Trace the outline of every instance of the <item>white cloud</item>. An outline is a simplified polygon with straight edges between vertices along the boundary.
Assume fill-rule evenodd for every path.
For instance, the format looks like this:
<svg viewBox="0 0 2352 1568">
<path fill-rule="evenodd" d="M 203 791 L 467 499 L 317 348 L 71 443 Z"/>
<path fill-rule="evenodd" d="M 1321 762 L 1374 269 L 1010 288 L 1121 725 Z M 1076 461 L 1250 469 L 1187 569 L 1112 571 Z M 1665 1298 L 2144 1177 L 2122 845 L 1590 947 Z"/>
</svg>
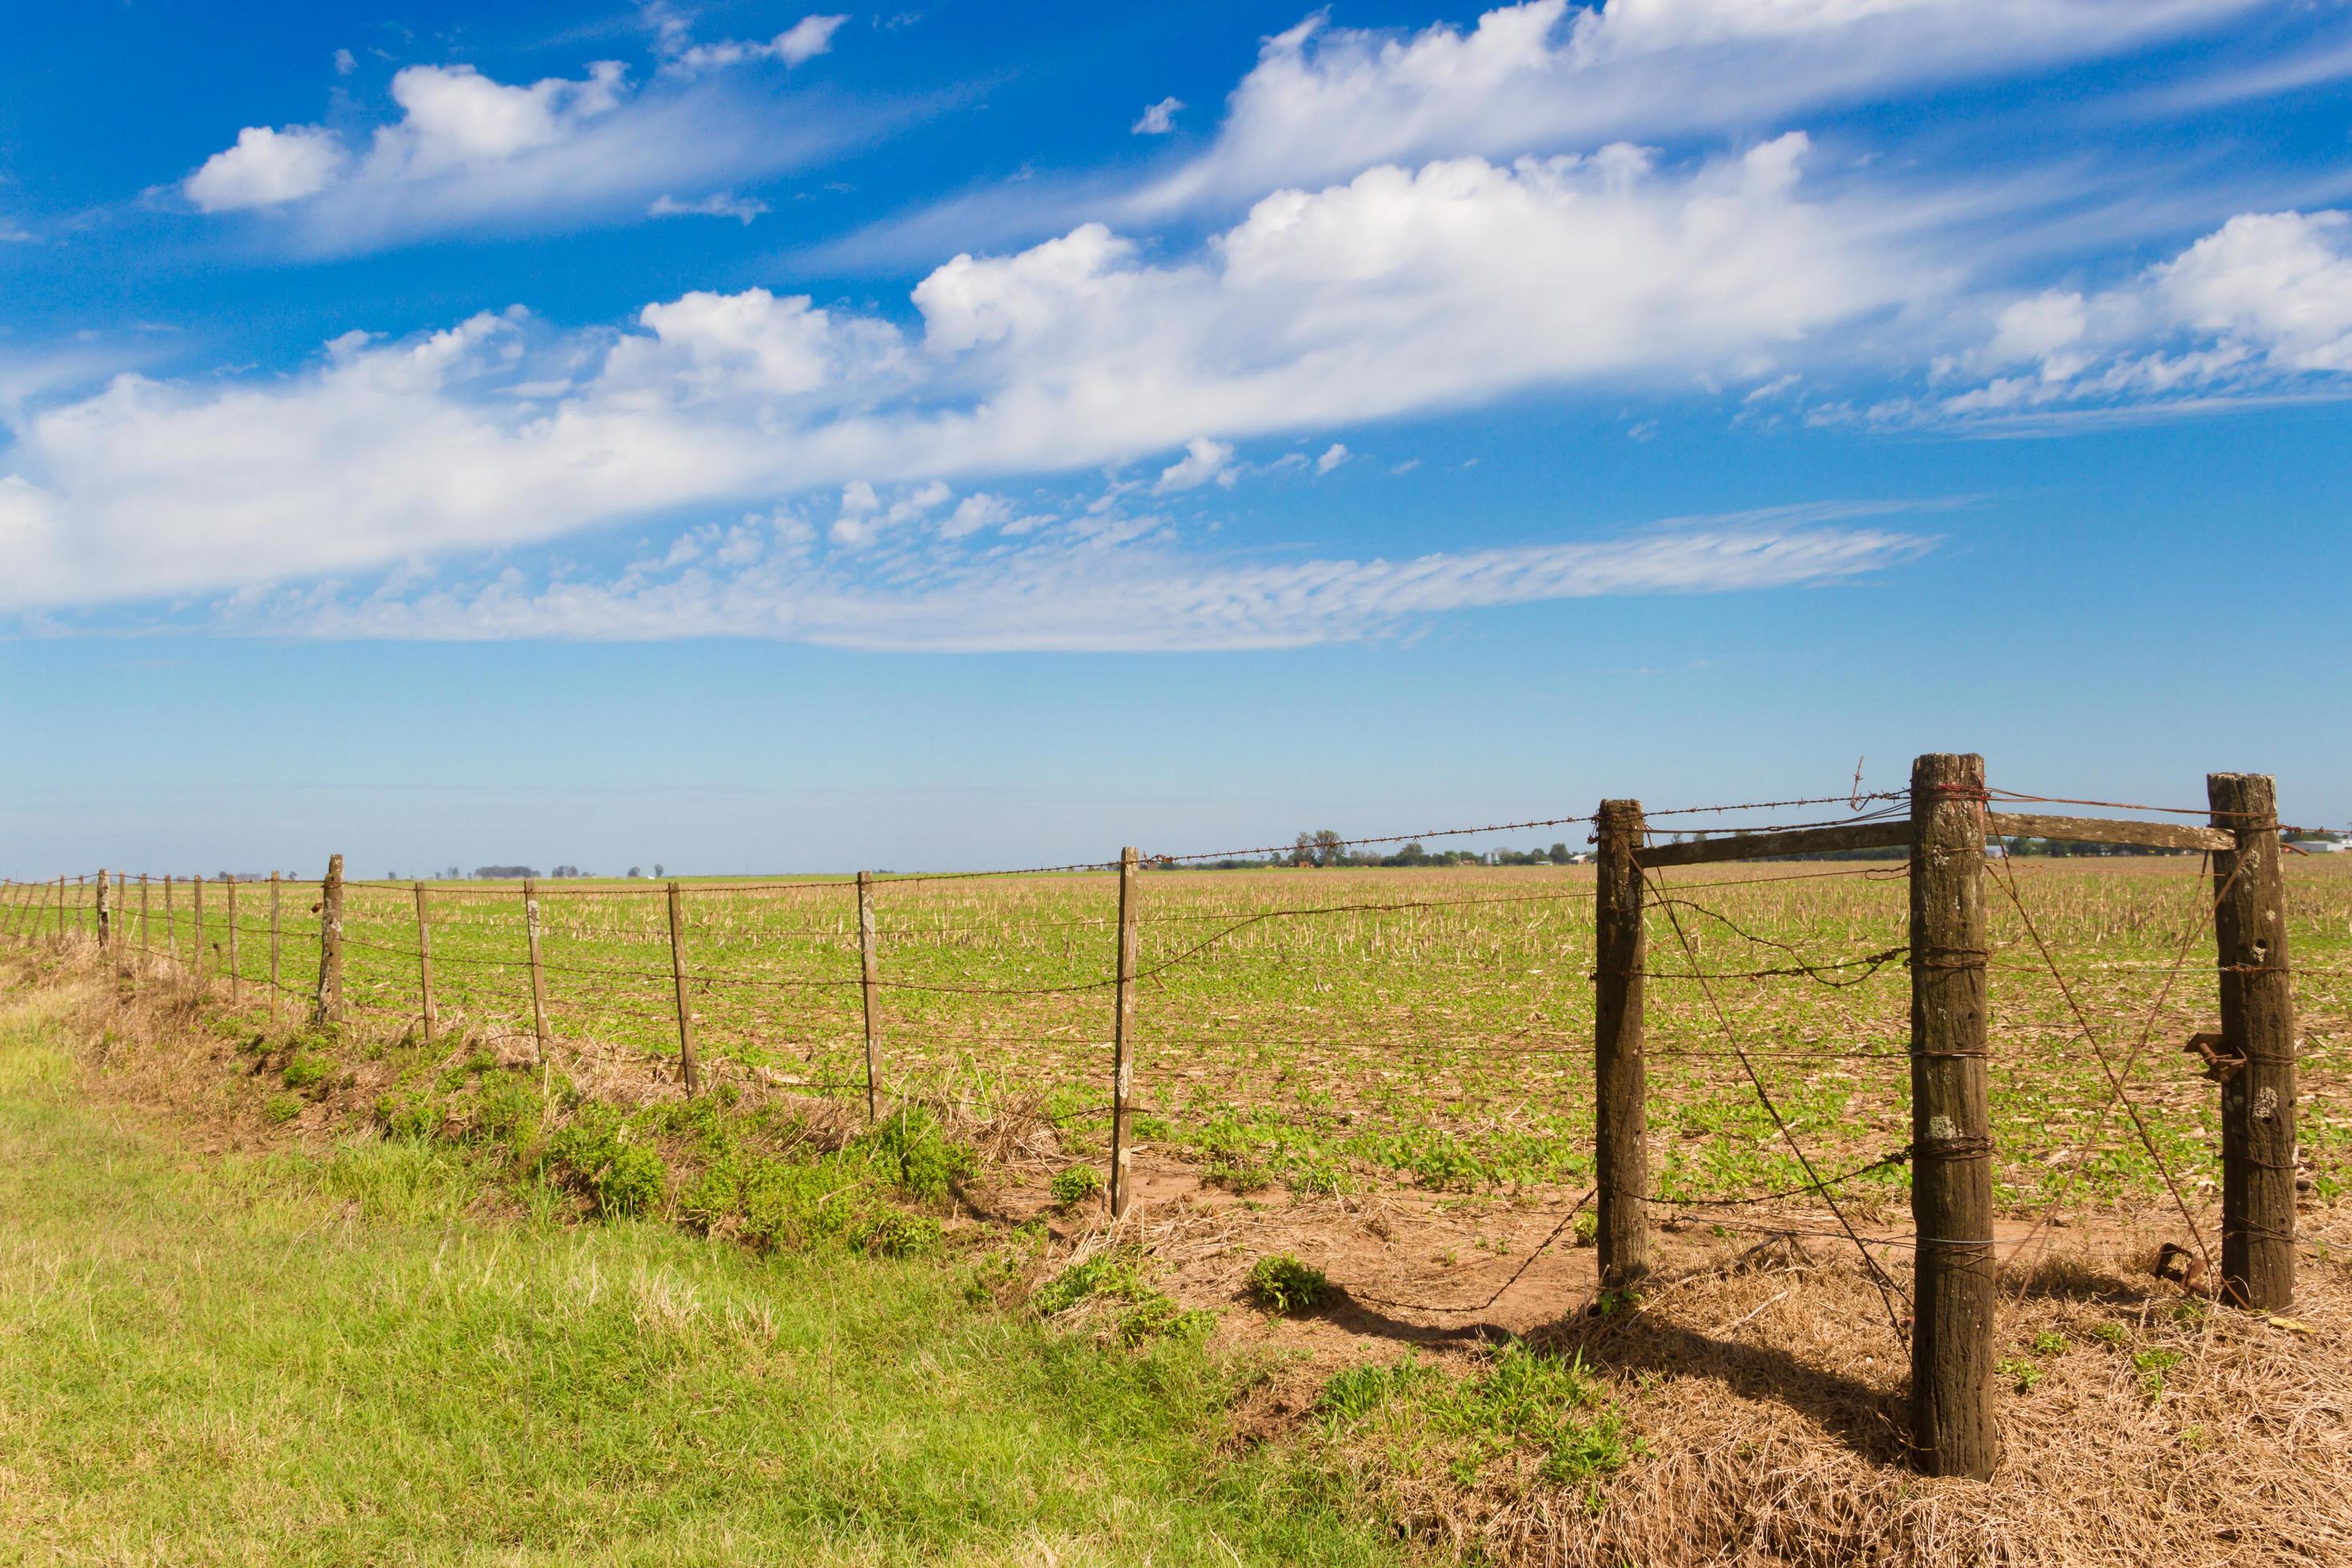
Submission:
<svg viewBox="0 0 2352 1568">
<path fill-rule="evenodd" d="M 404 68 L 392 78 L 391 94 L 404 114 L 399 122 L 378 130 L 362 172 L 364 178 L 383 182 L 415 179 L 467 164 L 497 162 L 564 140 L 587 122 L 619 107 L 626 69 L 617 61 L 593 63 L 585 79 L 577 81 L 549 78 L 527 87 L 500 84 L 467 66 Z"/>
<path fill-rule="evenodd" d="M 1054 525 L 1017 545 L 961 551 L 940 531 L 895 551 L 868 525 L 834 539 L 835 553 L 823 553 L 804 533 L 740 525 L 742 564 L 720 571 L 698 559 L 720 536 L 715 527 L 696 538 L 685 562 L 642 563 L 606 584 L 571 578 L 535 584 L 513 571 L 468 585 L 352 592 L 334 586 L 241 595 L 222 610 L 231 626 L 278 635 L 454 639 L 555 637 L 629 640 L 698 636 L 772 637 L 859 649 L 932 651 L 1166 651 L 1296 647 L 1390 636 L 1430 616 L 1479 607 L 1612 595 L 1750 591 L 1833 583 L 1895 565 L 1931 547 L 1932 540 L 1887 529 L 1839 525 L 1897 507 L 1832 505 L 1673 521 L 1606 540 L 1381 560 L 1325 559 L 1276 565 L 1229 563 L 1180 550 L 1150 518 Z"/>
<path fill-rule="evenodd" d="M 1184 457 L 1163 469 L 1152 489 L 1157 495 L 1190 490 L 1214 479 L 1231 486 L 1231 465 L 1235 451 L 1231 445 L 1198 437 L 1187 443 Z"/>
<path fill-rule="evenodd" d="M 2282 212 L 2241 215 L 2121 287 L 2095 293 L 2054 289 L 2016 300 L 1999 311 L 1987 342 L 1947 366 L 1946 374 L 1983 378 L 1965 389 L 1945 395 L 1933 410 L 1949 417 L 2007 419 L 2032 411 L 2071 406 L 2207 407 L 2215 397 L 2274 394 L 2301 382 L 2352 373 L 2352 214 Z M 1905 403 L 1886 410 L 1894 423 L 1923 418 L 1927 410 Z"/>
<path fill-rule="evenodd" d="M 856 479 L 890 486 L 1076 470 L 1164 455 L 1163 489 L 1234 475 L 1231 442 L 1467 405 L 1534 385 L 1686 385 L 1802 356 L 1817 337 L 1947 282 L 1904 251 L 1899 217 L 1850 195 L 1819 205 L 1800 194 L 1804 138 L 1790 135 L 1727 159 L 1666 171 L 1633 148 L 1498 167 L 1475 159 L 1369 171 L 1343 186 L 1277 193 L 1192 256 L 1160 262 L 1097 225 L 1007 258 L 955 258 L 916 287 L 919 344 L 886 319 L 761 290 L 691 293 L 646 307 L 628 329 L 556 332 L 517 310 L 403 343 L 346 339 L 309 373 L 229 383 L 165 384 L 131 374 L 78 402 L 48 401 L 16 421 L 11 467 L 60 525 L 0 563 L 0 601 L 19 604 L 135 598 L 507 546 L 683 507 L 757 505 Z"/>
<path fill-rule="evenodd" d="M 271 206 L 291 220 L 269 232 L 281 242 L 310 252 L 344 253 L 455 228 L 546 231 L 557 224 L 700 213 L 747 219 L 765 206 L 725 193 L 687 203 L 669 193 L 766 177 L 869 138 L 887 121 L 922 111 L 907 102 L 877 109 L 835 106 L 822 115 L 768 101 L 723 83 L 663 76 L 648 92 L 632 92 L 622 64 L 593 63 L 580 78 L 549 78 L 524 86 L 500 82 L 468 66 L 410 66 L 394 75 L 388 88 L 397 117 L 357 144 L 319 127 L 250 128 L 183 182 L 187 199 L 208 213 Z"/>
<path fill-rule="evenodd" d="M 756 198 L 740 198 L 721 191 L 690 202 L 681 202 L 666 194 L 656 198 L 646 209 L 649 216 L 706 216 L 734 218 L 748 226 L 754 218 L 771 210 L 767 203 Z"/>
<path fill-rule="evenodd" d="M 352 51 L 346 47 L 339 47 L 333 52 L 332 62 L 337 74 L 346 76 L 352 74 L 356 70 L 357 61 Z"/>
<path fill-rule="evenodd" d="M 1349 449 L 1343 443 L 1334 443 L 1315 460 L 1315 470 L 1318 476 L 1327 475 L 1349 460 L 1350 454 Z"/>
<path fill-rule="evenodd" d="M 1318 15 L 1266 42 L 1255 67 L 1236 89 L 1215 142 L 1198 160 L 1139 195 L 1137 211 L 1158 212 L 1200 201 L 1246 200 L 1281 183 L 1343 177 L 1372 163 L 1473 153 L 1492 156 L 1680 132 L 1765 125 L 1809 106 L 1861 99 L 1988 71 L 2022 69 L 2120 52 L 2220 23 L 2263 0 L 1614 0 L 1589 10 L 1560 0 L 1529 0 L 1489 10 L 1468 30 L 1440 23 L 1415 34 L 1328 28 Z"/>
<path fill-rule="evenodd" d="M 1131 134 L 1147 135 L 1164 135 L 1173 131 L 1173 116 L 1186 106 L 1182 101 L 1171 96 L 1148 106 L 1130 128 Z"/>
<path fill-rule="evenodd" d="M 664 11 L 657 16 L 658 41 L 673 69 L 687 73 L 717 69 L 754 60 L 772 59 L 792 68 L 831 50 L 835 34 L 849 18 L 845 15 L 810 15 L 763 43 L 730 40 L 709 44 L 692 44 L 684 19 Z"/>
<path fill-rule="evenodd" d="M 315 195 L 341 178 L 352 161 L 349 153 L 332 132 L 318 127 L 289 126 L 280 130 L 251 126 L 241 131 L 234 146 L 213 155 L 183 183 L 184 195 L 201 210 L 209 213 L 278 205 Z"/>
<path fill-rule="evenodd" d="M 940 530 L 942 539 L 957 540 L 984 530 L 999 527 L 1013 520 L 1014 507 L 1005 497 L 977 490 L 961 500 Z"/>
</svg>

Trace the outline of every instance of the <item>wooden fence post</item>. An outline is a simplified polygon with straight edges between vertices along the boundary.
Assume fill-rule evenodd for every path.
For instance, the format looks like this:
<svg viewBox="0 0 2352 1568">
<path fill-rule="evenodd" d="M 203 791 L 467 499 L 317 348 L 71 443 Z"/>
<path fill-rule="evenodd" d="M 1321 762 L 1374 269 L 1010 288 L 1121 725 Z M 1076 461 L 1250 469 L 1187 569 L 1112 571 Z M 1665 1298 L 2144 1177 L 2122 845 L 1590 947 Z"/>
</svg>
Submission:
<svg viewBox="0 0 2352 1568">
<path fill-rule="evenodd" d="M 56 890 L 57 935 L 58 942 L 62 944 L 67 930 L 66 878 L 62 874 L 56 879 Z"/>
<path fill-rule="evenodd" d="M 234 875 L 225 876 L 226 889 L 226 957 L 229 978 L 230 999 L 233 1006 L 241 1000 L 241 988 L 236 908 L 236 882 Z"/>
<path fill-rule="evenodd" d="M 282 993 L 280 979 L 281 930 L 280 918 L 280 875 L 274 869 L 270 877 L 270 905 L 269 921 L 270 941 L 269 962 L 270 1006 L 273 1021 L 278 1013 Z"/>
<path fill-rule="evenodd" d="M 534 879 L 526 879 L 523 886 L 529 963 L 531 985 L 535 1039 L 539 1064 L 544 1068 L 548 1061 L 549 1031 L 546 1016 L 545 986 L 541 951 L 541 920 Z"/>
<path fill-rule="evenodd" d="M 126 872 L 119 871 L 115 874 L 114 898 L 112 906 L 115 934 L 118 949 L 127 945 L 128 884 Z"/>
<path fill-rule="evenodd" d="M 201 986 L 204 980 L 205 955 L 205 941 L 203 889 L 205 880 L 200 874 L 191 879 L 190 886 L 192 904 L 193 944 L 193 972 L 195 984 Z"/>
<path fill-rule="evenodd" d="M 340 1026 L 343 1017 L 342 950 L 343 942 L 343 857 L 339 853 L 331 855 L 321 889 L 320 913 L 320 961 L 312 1016 L 313 1025 Z"/>
<path fill-rule="evenodd" d="M 94 913 L 95 936 L 101 953 L 109 952 L 112 931 L 109 897 L 110 889 L 109 873 L 102 867 L 98 873 Z"/>
<path fill-rule="evenodd" d="M 1118 925 L 1114 1050 L 1114 1073 L 1108 1201 L 1113 1219 L 1123 1216 L 1131 1200 L 1129 1114 L 1134 1025 L 1136 1011 L 1136 973 L 1139 953 L 1139 850 L 1132 846 L 1122 848 L 1118 886 Z"/>
<path fill-rule="evenodd" d="M 422 880 L 415 880 L 413 887 L 419 948 L 419 980 L 421 994 L 423 1041 L 428 1048 L 433 1043 L 436 1024 L 430 953 L 430 930 L 425 886 Z"/>
<path fill-rule="evenodd" d="M 872 872 L 861 869 L 857 875 L 856 891 L 861 957 L 861 986 L 863 1001 L 868 1123 L 877 1120 L 878 1113 L 877 1068 L 878 1047 L 878 933 L 872 897 Z"/>
<path fill-rule="evenodd" d="M 682 1078 L 687 1096 L 692 1097 L 697 1088 L 697 1067 L 693 1049 L 689 997 L 683 950 L 682 893 L 679 883 L 674 879 L 667 883 L 667 896 L 675 998 Z"/>
<path fill-rule="evenodd" d="M 1644 1014 L 1646 937 L 1643 921 L 1644 884 L 1637 857 L 1646 825 L 1639 800 L 1603 800 L 1598 814 L 1595 957 L 1596 1043 L 1595 1072 L 1598 1270 L 1602 1287 L 1621 1287 L 1646 1273 L 1649 1266 Z"/>
<path fill-rule="evenodd" d="M 171 963 L 176 964 L 178 961 L 176 942 L 176 917 L 174 902 L 174 877 L 167 872 L 163 879 L 163 901 L 166 940 L 166 955 Z"/>
<path fill-rule="evenodd" d="M 2207 777 L 2212 826 L 2234 834 L 2237 846 L 2214 857 L 2220 1005 L 2224 1058 L 2242 1065 L 2223 1068 L 2221 1149 L 2223 1164 L 2221 1289 L 2225 1299 L 2247 1308 L 2277 1311 L 2291 1307 L 2295 1285 L 2295 1196 L 2297 1072 L 2282 853 L 2272 776 L 2216 773 Z"/>
<path fill-rule="evenodd" d="M 1915 760 L 1911 787 L 1912 1145 L 1916 1320 L 1912 1344 L 1911 1433 L 1915 1461 L 1927 1474 L 1989 1479 L 1999 1458 L 1999 1437 L 1992 1407 L 1995 1295 L 1987 1031 L 1988 924 L 1984 894 L 1986 791 L 1983 761 L 1979 755 L 1934 753 Z"/>
</svg>

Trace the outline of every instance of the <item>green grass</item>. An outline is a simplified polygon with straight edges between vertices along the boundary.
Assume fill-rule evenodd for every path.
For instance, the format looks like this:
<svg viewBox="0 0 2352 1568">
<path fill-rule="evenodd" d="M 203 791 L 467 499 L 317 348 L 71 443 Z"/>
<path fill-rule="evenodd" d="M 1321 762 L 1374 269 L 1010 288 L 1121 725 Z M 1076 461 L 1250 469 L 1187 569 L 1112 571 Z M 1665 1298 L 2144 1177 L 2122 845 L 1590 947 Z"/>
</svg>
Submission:
<svg viewBox="0 0 2352 1568">
<path fill-rule="evenodd" d="M 1077 1336 L 1025 1312 L 974 1302 L 952 1258 L 867 1256 L 838 1248 L 767 1255 L 646 1220 L 576 1223 L 551 1188 L 525 1189 L 528 1212 L 485 1218 L 479 1149 L 417 1140 L 363 1141 L 320 1158 L 201 1159 L 78 1099 L 55 1030 L 20 1008 L 0 1018 L 0 1562 L 680 1563 L 751 1562 L 1382 1563 L 1391 1551 L 1326 1473 L 1280 1447 L 1223 1459 L 1217 1449 L 1239 1374 L 1193 1335 Z"/>
</svg>

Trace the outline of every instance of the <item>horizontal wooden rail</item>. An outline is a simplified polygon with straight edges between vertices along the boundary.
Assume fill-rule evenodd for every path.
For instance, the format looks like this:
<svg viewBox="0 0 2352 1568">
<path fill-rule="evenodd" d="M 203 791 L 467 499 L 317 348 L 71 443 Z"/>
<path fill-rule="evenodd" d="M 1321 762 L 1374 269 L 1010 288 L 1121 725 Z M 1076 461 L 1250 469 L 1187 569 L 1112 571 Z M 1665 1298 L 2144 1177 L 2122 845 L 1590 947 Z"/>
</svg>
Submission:
<svg viewBox="0 0 2352 1568">
<path fill-rule="evenodd" d="M 1988 815 L 1987 833 L 1994 835 L 2111 844 L 2146 847 L 2206 851 L 2235 849 L 2236 838 L 2232 833 L 2206 826 L 2155 822 L 1995 813 Z"/>
<path fill-rule="evenodd" d="M 1639 865 L 1648 868 L 1861 849 L 1908 847 L 1914 829 L 1907 820 L 1843 825 L 1827 827 L 1750 833 L 1730 833 L 1722 837 L 1643 847 L 1635 852 Z"/>
</svg>

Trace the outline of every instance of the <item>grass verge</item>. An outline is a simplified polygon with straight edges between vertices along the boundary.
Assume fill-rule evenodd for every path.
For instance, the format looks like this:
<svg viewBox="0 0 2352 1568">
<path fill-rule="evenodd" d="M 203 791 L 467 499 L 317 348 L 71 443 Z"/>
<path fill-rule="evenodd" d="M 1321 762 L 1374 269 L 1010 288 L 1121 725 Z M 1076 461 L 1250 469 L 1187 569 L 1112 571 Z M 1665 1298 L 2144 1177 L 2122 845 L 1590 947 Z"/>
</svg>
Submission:
<svg viewBox="0 0 2352 1568">
<path fill-rule="evenodd" d="M 367 1138 L 317 1155 L 195 1157 L 77 1095 L 59 998 L 37 996 L 0 1014 L 0 1561 L 44 1562 L 590 1563 L 739 1562 L 1382 1563 L 1391 1551 L 1339 1484 L 1290 1448 L 1219 1452 L 1244 1371 L 1192 1335 L 1100 1342 L 995 1306 L 951 1259 L 832 1249 L 765 1253 L 625 1215 L 580 1225 L 567 1205 L 490 1205 L 467 1150 L 427 1141 Z"/>
</svg>

